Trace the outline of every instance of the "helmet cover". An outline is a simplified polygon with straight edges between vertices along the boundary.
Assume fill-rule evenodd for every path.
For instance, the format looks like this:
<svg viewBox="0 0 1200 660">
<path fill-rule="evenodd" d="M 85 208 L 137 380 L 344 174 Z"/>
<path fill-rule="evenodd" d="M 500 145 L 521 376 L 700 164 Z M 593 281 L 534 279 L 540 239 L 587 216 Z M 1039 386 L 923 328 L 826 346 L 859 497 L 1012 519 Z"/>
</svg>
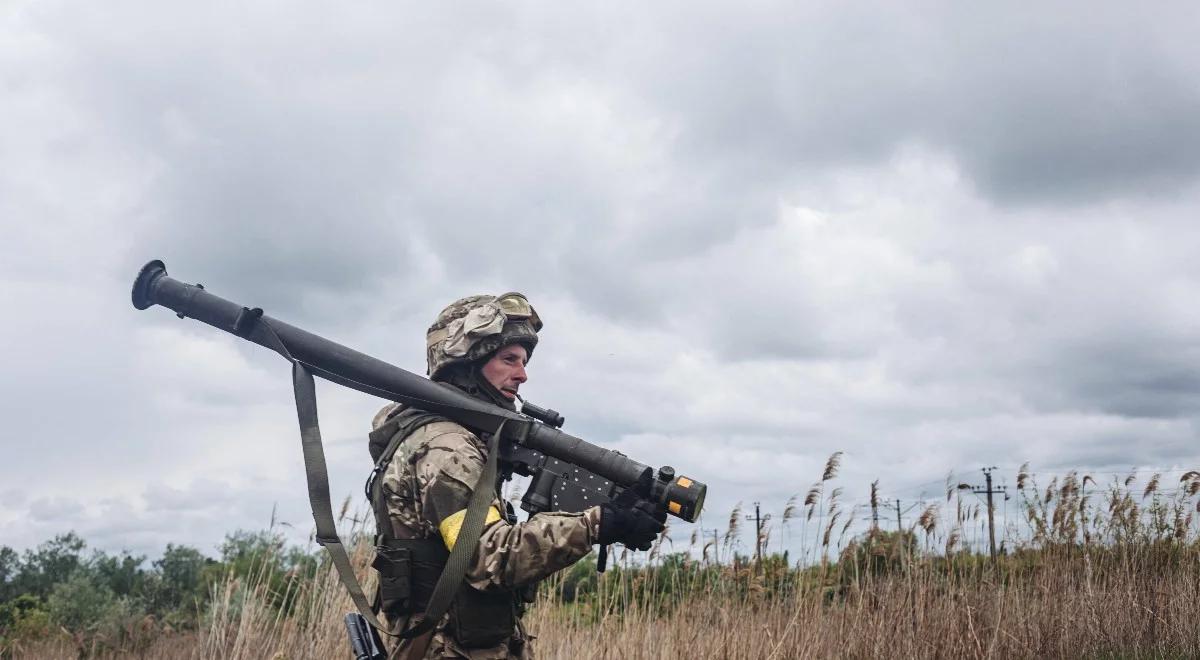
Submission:
<svg viewBox="0 0 1200 660">
<path fill-rule="evenodd" d="M 451 365 L 473 362 L 511 344 L 523 344 L 531 357 L 538 340 L 537 332 L 541 329 L 542 323 L 536 312 L 521 293 L 510 292 L 499 296 L 475 295 L 459 299 L 442 310 L 427 332 L 427 374 L 436 381 Z"/>
</svg>

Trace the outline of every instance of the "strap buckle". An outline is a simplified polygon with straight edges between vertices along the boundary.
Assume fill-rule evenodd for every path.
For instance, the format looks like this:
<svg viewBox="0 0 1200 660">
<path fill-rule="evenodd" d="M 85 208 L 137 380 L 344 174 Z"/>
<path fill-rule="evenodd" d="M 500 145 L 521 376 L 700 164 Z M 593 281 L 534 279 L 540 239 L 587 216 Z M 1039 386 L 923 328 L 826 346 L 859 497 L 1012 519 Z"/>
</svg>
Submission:
<svg viewBox="0 0 1200 660">
<path fill-rule="evenodd" d="M 234 334 L 244 339 L 248 339 L 250 334 L 253 330 L 255 325 L 265 312 L 260 308 L 252 308 L 243 307 L 239 313 L 234 325 Z"/>
<path fill-rule="evenodd" d="M 387 464 L 380 465 L 376 465 L 370 474 L 364 486 L 364 493 L 368 501 L 372 501 L 373 492 L 374 486 L 376 481 L 384 470 Z"/>
</svg>

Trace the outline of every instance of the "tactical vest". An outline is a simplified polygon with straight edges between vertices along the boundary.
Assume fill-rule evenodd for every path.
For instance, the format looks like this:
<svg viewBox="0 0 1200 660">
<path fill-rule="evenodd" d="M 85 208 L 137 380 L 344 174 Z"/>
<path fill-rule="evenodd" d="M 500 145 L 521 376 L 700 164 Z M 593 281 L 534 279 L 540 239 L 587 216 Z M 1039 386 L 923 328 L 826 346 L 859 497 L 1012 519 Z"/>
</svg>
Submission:
<svg viewBox="0 0 1200 660">
<path fill-rule="evenodd" d="M 442 538 L 395 539 L 382 486 L 382 475 L 394 459 L 410 463 L 417 448 L 403 442 L 421 427 L 434 422 L 449 421 L 445 417 L 412 408 L 406 408 L 388 419 L 384 424 L 370 434 L 370 449 L 375 465 L 366 488 L 376 519 L 376 556 L 371 565 L 380 573 L 375 601 L 376 612 L 381 611 L 393 622 L 424 612 L 449 556 Z M 506 590 L 482 591 L 469 586 L 464 579 L 451 602 L 446 630 L 458 643 L 467 648 L 484 648 L 498 645 L 511 638 L 524 605 L 525 595 Z M 510 509 L 506 514 L 513 523 Z"/>
</svg>

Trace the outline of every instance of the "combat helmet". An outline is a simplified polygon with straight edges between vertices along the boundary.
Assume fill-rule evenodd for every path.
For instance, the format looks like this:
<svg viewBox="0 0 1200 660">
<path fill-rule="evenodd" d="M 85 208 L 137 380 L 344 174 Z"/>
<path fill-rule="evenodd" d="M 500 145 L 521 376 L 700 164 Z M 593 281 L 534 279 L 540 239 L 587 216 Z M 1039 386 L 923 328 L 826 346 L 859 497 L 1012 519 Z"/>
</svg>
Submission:
<svg viewBox="0 0 1200 660">
<path fill-rule="evenodd" d="M 498 296 L 476 295 L 459 299 L 442 310 L 427 332 L 427 372 L 430 378 L 437 380 L 453 365 L 473 362 L 505 346 L 522 343 L 531 357 L 538 340 L 537 333 L 542 327 L 542 321 L 523 294 L 510 292 Z"/>
</svg>

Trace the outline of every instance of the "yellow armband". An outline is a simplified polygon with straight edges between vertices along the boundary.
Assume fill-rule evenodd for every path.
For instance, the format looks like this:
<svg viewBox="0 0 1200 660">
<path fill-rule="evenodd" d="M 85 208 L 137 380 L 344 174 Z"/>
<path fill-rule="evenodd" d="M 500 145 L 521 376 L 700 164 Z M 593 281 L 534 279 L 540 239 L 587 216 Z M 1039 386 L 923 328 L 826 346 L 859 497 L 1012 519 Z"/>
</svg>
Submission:
<svg viewBox="0 0 1200 660">
<path fill-rule="evenodd" d="M 452 551 L 456 542 L 465 518 L 467 510 L 463 509 L 443 519 L 439 526 L 439 531 L 448 550 Z M 485 520 L 485 527 L 501 519 L 500 513 L 494 505 L 488 508 Z"/>
</svg>

